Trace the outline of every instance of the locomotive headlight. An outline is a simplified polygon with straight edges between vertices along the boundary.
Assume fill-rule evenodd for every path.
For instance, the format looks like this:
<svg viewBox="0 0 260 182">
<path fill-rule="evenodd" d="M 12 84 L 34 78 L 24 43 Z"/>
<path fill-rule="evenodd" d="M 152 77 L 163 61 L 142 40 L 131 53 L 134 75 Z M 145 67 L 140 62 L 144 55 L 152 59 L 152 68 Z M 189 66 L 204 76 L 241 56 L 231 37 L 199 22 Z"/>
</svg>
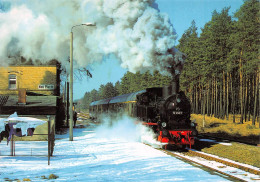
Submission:
<svg viewBox="0 0 260 182">
<path fill-rule="evenodd" d="M 168 110 L 171 110 L 175 108 L 175 103 L 174 102 L 170 102 L 167 107 Z"/>
<path fill-rule="evenodd" d="M 168 125 L 164 122 L 162 122 L 161 126 L 162 124 L 162 128 L 163 126 L 164 128 Z"/>
</svg>

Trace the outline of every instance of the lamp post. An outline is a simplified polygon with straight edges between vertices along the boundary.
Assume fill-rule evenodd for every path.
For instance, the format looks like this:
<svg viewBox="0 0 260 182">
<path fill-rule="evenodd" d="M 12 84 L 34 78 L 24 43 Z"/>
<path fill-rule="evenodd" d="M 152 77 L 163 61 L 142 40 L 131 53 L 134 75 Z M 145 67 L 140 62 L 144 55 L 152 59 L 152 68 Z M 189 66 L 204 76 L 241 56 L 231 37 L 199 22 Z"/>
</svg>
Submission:
<svg viewBox="0 0 260 182">
<path fill-rule="evenodd" d="M 77 27 L 78 26 L 95 26 L 95 24 L 91 23 L 84 23 L 86 24 L 81 24 L 72 26 L 70 36 L 70 82 L 69 86 L 70 98 L 70 103 L 69 114 L 70 118 L 69 125 L 69 140 L 72 141 L 73 141 L 73 28 Z"/>
</svg>

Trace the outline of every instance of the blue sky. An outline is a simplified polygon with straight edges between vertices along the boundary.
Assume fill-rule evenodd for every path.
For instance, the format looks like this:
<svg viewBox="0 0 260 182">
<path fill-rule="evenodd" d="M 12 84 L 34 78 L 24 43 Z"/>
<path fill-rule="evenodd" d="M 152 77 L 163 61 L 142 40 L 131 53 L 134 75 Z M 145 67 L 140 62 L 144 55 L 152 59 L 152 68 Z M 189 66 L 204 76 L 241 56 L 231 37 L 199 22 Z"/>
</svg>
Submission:
<svg viewBox="0 0 260 182">
<path fill-rule="evenodd" d="M 176 45 L 178 44 L 178 39 L 180 39 L 185 30 L 186 30 L 190 27 L 192 20 L 195 20 L 198 31 L 200 34 L 200 28 L 202 28 L 207 22 L 211 20 L 212 13 L 215 9 L 219 12 L 225 7 L 231 7 L 230 11 L 229 11 L 231 15 L 238 10 L 243 3 L 243 0 L 156 0 L 159 9 L 162 13 L 166 13 L 170 18 L 172 24 L 178 35 Z M 119 61 L 117 61 L 115 57 L 109 56 L 106 60 L 101 63 L 97 63 L 90 65 L 91 69 L 90 70 L 93 76 L 92 78 L 85 78 L 82 80 L 74 80 L 74 99 L 79 99 L 84 96 L 85 92 L 90 91 L 93 89 L 98 89 L 101 84 L 105 84 L 109 82 L 115 83 L 120 80 L 127 71 L 127 70 L 120 67 Z"/>
</svg>

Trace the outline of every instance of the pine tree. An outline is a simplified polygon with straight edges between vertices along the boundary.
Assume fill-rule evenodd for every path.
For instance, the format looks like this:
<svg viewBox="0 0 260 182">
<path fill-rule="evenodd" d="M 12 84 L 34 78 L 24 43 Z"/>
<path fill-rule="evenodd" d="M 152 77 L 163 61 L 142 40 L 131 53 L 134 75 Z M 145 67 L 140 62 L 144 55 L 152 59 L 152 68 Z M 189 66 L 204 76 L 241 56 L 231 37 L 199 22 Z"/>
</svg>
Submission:
<svg viewBox="0 0 260 182">
<path fill-rule="evenodd" d="M 117 93 L 119 94 L 117 95 L 122 95 L 121 83 L 118 81 L 115 83 L 115 88 Z"/>
<path fill-rule="evenodd" d="M 131 86 L 130 88 L 131 82 L 131 78 L 133 75 L 134 74 L 128 71 L 121 79 L 121 92 L 122 90 L 121 94 L 126 94 L 131 92 L 130 89 L 131 91 Z"/>
<path fill-rule="evenodd" d="M 102 92 L 103 98 L 109 98 L 114 97 L 118 95 L 118 93 L 116 89 L 111 82 L 108 82 L 104 87 L 102 91 L 103 93 Z"/>
<path fill-rule="evenodd" d="M 233 56 L 238 58 L 239 65 L 240 87 L 239 93 L 240 97 L 240 106 L 241 118 L 240 123 L 242 123 L 246 117 L 246 110 L 248 110 L 249 104 L 254 105 L 254 107 L 258 107 L 252 102 L 248 102 L 248 98 L 246 94 L 251 90 L 252 93 L 256 93 L 252 97 L 257 97 L 256 91 L 251 88 L 249 88 L 247 82 L 251 79 L 257 80 L 259 73 L 258 66 L 259 68 L 259 60 L 260 54 L 259 56 L 260 27 L 260 23 L 259 19 L 260 15 L 260 11 L 259 10 L 260 4 L 259 0 L 246 0 L 239 10 L 235 14 L 235 18 L 237 18 L 236 27 L 237 32 L 234 36 L 234 42 Z M 256 81 L 253 85 L 256 87 Z"/>
<path fill-rule="evenodd" d="M 182 36 L 180 40 L 179 39 L 180 44 L 177 46 L 180 51 L 186 54 L 187 59 L 184 65 L 184 68 L 181 74 L 180 79 L 181 90 L 184 90 L 186 93 L 191 99 L 191 100 L 195 101 L 197 100 L 195 96 L 196 96 L 195 91 L 197 87 L 199 78 L 198 80 L 197 76 L 200 70 L 199 69 L 199 63 L 198 65 L 199 59 L 198 55 L 199 45 L 199 39 L 198 37 L 196 24 L 194 20 L 191 23 L 191 25 L 185 32 Z M 192 109 L 193 111 L 195 110 L 195 106 L 194 104 Z M 193 95 L 188 94 L 193 92 Z"/>
</svg>

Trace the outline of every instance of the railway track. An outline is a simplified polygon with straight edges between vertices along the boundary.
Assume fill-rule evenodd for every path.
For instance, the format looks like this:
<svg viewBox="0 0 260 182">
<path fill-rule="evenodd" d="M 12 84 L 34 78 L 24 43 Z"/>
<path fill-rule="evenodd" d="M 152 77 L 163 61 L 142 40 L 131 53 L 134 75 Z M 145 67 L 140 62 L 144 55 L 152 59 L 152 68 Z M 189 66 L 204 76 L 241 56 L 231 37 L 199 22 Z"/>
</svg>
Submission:
<svg viewBox="0 0 260 182">
<path fill-rule="evenodd" d="M 260 145 L 260 140 L 257 142 L 259 143 L 255 142 L 250 142 L 245 140 L 239 139 L 230 138 L 228 139 L 224 137 L 216 136 L 209 135 L 205 134 L 199 134 L 197 137 L 197 138 L 202 139 L 209 139 L 217 141 L 223 141 L 234 142 L 241 143 L 249 145 L 258 146 Z"/>
<path fill-rule="evenodd" d="M 173 156 L 178 158 L 206 168 L 223 175 L 228 177 L 234 180 L 235 181 L 260 181 L 260 171 L 258 168 L 243 164 L 238 163 L 230 160 L 228 159 L 221 158 L 217 156 L 212 155 L 197 151 L 193 150 L 189 150 L 186 152 L 176 152 L 163 149 L 159 149 L 161 150 L 169 155 Z"/>
</svg>

